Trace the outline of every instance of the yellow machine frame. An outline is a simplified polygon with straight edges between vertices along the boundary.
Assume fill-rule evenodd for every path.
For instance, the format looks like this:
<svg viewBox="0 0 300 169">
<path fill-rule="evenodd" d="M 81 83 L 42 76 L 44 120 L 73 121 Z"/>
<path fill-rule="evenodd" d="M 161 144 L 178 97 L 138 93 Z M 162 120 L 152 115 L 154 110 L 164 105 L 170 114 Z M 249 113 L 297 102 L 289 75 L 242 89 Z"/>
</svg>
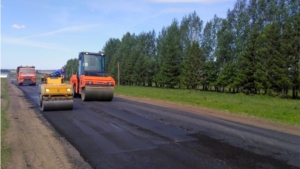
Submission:
<svg viewBox="0 0 300 169">
<path fill-rule="evenodd" d="M 61 77 L 52 77 L 44 76 L 42 79 L 42 83 L 39 87 L 39 91 L 40 105 L 41 106 L 43 111 L 52 110 L 69 110 L 73 109 L 73 94 L 72 96 L 73 91 L 72 86 L 68 84 L 63 83 L 63 78 Z"/>
</svg>

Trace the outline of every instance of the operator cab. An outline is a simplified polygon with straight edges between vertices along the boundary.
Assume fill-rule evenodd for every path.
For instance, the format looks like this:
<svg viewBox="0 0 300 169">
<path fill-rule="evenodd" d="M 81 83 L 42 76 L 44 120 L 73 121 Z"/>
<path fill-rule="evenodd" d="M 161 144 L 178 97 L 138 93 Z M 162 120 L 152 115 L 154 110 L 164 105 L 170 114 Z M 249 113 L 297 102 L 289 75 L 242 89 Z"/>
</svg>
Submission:
<svg viewBox="0 0 300 169">
<path fill-rule="evenodd" d="M 106 72 L 105 71 L 105 55 L 102 53 L 81 52 L 80 52 L 79 55 L 79 60 L 78 64 L 79 64 L 78 76 L 84 75 L 89 76 L 97 76 L 106 77 L 108 76 Z"/>
</svg>

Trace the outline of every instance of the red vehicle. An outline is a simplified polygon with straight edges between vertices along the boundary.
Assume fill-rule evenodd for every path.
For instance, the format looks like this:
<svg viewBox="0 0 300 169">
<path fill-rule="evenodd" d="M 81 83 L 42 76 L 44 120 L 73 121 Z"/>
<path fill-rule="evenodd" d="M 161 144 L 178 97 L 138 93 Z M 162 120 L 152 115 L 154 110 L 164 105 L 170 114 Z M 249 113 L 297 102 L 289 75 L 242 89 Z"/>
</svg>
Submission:
<svg viewBox="0 0 300 169">
<path fill-rule="evenodd" d="M 70 77 L 70 82 L 73 87 L 73 97 L 75 97 L 80 94 L 83 101 L 91 100 L 92 101 L 111 101 L 113 98 L 115 84 L 115 80 L 105 72 L 105 54 L 101 53 L 81 52 L 80 51 L 78 61 L 78 72 Z"/>
<path fill-rule="evenodd" d="M 21 85 L 25 84 L 32 85 L 36 85 L 36 71 L 34 66 L 20 66 L 18 67 L 17 68 L 17 72 L 16 70 L 17 75 L 16 73 L 18 84 Z"/>
</svg>

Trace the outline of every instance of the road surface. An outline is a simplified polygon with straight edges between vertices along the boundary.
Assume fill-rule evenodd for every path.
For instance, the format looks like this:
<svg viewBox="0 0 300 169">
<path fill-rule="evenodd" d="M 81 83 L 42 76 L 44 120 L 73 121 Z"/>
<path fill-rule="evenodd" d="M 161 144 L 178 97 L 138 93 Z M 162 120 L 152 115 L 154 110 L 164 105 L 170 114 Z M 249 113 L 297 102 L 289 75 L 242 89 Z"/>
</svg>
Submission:
<svg viewBox="0 0 300 169">
<path fill-rule="evenodd" d="M 126 97 L 115 96 L 111 102 L 84 102 L 79 98 L 74 98 L 74 109 L 71 111 L 57 111 L 41 112 L 42 115 L 52 124 L 54 128 L 74 146 L 80 153 L 83 158 L 94 168 L 181 168 L 211 168 L 221 169 L 226 168 L 300 168 L 300 138 L 299 134 L 291 134 L 263 128 L 226 119 L 217 118 L 206 114 L 195 113 L 194 110 L 177 108 L 174 106 L 164 106 L 163 102 L 159 105 L 155 105 L 155 101 L 147 103 L 136 100 L 125 99 Z M 20 88 L 36 105 L 38 109 L 38 86 L 20 86 Z"/>
</svg>

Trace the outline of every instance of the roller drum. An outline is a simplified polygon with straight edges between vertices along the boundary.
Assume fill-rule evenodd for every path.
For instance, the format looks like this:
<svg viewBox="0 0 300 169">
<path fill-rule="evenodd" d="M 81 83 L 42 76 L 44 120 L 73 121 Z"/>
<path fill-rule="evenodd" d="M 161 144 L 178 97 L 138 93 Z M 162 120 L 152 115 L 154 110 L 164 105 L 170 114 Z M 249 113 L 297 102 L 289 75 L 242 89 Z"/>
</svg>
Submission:
<svg viewBox="0 0 300 169">
<path fill-rule="evenodd" d="M 112 87 L 106 87 L 96 88 L 92 87 L 90 88 L 85 88 L 82 93 L 82 95 L 81 97 L 83 101 L 111 101 L 113 98 L 114 92 L 114 88 Z"/>
<path fill-rule="evenodd" d="M 64 110 L 72 110 L 73 108 L 73 100 L 54 100 L 56 101 L 51 100 L 47 101 L 43 100 L 42 103 L 42 109 L 43 111 L 47 111 Z"/>
</svg>

